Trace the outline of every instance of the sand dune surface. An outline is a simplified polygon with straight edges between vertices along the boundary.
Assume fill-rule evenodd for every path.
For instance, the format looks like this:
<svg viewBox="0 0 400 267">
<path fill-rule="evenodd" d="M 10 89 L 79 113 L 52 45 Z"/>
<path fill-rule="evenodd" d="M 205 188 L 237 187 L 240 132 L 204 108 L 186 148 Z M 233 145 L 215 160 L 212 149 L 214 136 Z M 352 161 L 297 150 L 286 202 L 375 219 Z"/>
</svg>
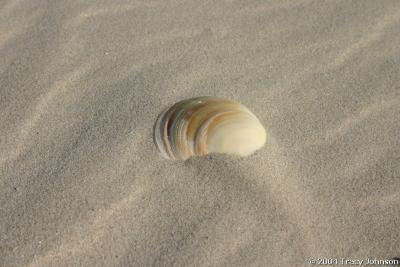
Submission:
<svg viewBox="0 0 400 267">
<path fill-rule="evenodd" d="M 98 1 L 2 0 L 0 8 L 0 266 L 309 266 L 310 258 L 387 259 L 400 256 L 400 52 L 400 1 L 256 1 L 180 1 L 104 0 Z M 152 126 L 159 112 L 180 99 L 209 95 L 237 100 L 250 108 L 268 130 L 265 148 L 246 158 L 224 155 L 210 155 L 185 161 L 169 161 L 159 155 L 152 141 Z"/>
</svg>

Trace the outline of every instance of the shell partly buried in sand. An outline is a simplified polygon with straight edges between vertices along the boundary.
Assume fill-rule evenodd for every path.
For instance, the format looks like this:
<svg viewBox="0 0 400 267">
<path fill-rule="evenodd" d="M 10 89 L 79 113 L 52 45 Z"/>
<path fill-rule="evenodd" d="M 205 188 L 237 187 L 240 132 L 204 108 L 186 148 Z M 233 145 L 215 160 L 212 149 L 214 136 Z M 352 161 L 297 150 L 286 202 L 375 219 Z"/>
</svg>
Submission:
<svg viewBox="0 0 400 267">
<path fill-rule="evenodd" d="M 266 139 L 266 133 L 264 127 L 253 113 L 240 103 L 225 99 L 213 97 L 198 97 L 181 101 L 175 104 L 162 112 L 159 116 L 154 126 L 154 142 L 163 157 L 176 160 L 177 159 L 184 160 L 194 156 L 201 156 L 210 153 L 222 153 L 246 156 L 251 154 L 262 147 L 265 143 Z"/>
</svg>

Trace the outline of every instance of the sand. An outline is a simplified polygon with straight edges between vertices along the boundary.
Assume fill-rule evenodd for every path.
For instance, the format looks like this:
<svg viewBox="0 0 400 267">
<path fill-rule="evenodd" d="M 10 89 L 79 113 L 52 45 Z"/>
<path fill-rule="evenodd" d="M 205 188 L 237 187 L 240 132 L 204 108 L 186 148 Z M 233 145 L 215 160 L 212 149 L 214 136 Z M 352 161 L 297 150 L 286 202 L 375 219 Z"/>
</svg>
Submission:
<svg viewBox="0 0 400 267">
<path fill-rule="evenodd" d="M 400 256 L 400 1 L 194 1 L 136 1 L 116 0 L 104 1 L 2 0 L 0 8 L 0 266 L 308 266 L 310 258 L 385 259 Z M 176 101 L 202 95 L 211 95 L 237 100 L 249 107 L 266 127 L 268 136 L 265 147 L 246 159 L 224 155 L 211 155 L 182 162 L 164 160 L 158 153 L 152 142 L 152 126 L 159 112 Z"/>
</svg>

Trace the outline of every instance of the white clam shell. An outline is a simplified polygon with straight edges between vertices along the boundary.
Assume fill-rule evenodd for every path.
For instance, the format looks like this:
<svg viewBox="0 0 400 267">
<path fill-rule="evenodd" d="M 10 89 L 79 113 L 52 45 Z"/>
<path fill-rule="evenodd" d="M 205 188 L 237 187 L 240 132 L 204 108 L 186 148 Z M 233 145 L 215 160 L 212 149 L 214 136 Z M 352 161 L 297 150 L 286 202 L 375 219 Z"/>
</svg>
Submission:
<svg viewBox="0 0 400 267">
<path fill-rule="evenodd" d="M 225 99 L 205 96 L 184 100 L 177 103 L 162 112 L 157 119 L 154 128 L 153 141 L 163 157 L 170 159 L 176 159 L 185 160 L 194 156 L 201 156 L 210 153 L 223 153 L 244 156 L 250 155 L 263 146 L 266 140 L 266 131 L 255 115 L 243 105 L 237 102 Z"/>
</svg>

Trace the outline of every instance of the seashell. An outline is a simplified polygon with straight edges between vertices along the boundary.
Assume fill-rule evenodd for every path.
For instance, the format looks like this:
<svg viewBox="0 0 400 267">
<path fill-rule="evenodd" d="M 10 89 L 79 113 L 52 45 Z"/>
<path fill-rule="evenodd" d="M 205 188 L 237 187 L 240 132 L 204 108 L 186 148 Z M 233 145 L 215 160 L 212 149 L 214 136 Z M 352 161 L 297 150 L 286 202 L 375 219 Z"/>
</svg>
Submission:
<svg viewBox="0 0 400 267">
<path fill-rule="evenodd" d="M 154 126 L 153 140 L 156 146 L 164 158 L 176 160 L 176 159 L 185 160 L 194 156 L 202 156 L 211 153 L 222 153 L 246 156 L 251 154 L 262 147 L 265 143 L 266 139 L 266 133 L 264 127 L 253 113 L 240 103 L 233 101 L 215 97 L 205 96 L 184 100 L 177 103 L 163 111 L 158 117 Z"/>
</svg>

